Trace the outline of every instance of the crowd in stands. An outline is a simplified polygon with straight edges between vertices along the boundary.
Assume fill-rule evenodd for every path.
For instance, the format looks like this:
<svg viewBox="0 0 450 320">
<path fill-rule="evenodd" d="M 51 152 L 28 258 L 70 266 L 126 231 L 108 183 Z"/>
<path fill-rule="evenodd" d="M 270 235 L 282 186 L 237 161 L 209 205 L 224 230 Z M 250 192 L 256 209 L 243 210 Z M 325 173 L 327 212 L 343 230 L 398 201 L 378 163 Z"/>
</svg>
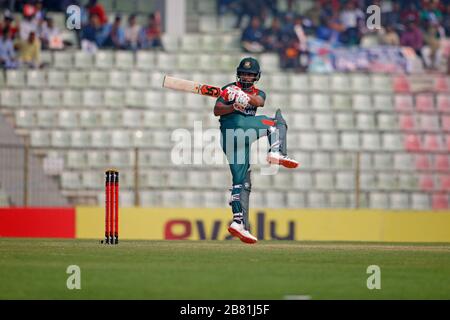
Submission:
<svg viewBox="0 0 450 320">
<path fill-rule="evenodd" d="M 302 69 L 308 62 L 308 49 L 307 38 L 313 38 L 325 41 L 334 46 L 356 46 L 383 45 L 411 47 L 422 60 L 426 68 L 433 69 L 439 65 L 443 48 L 442 41 L 450 35 L 450 0 L 398 0 L 389 2 L 377 0 L 316 0 L 312 6 L 301 15 L 295 15 L 292 9 L 298 0 L 289 0 L 286 13 L 277 11 L 276 0 L 219 0 L 218 13 L 223 14 L 230 12 L 236 14 L 237 18 L 236 28 L 243 28 L 241 40 L 243 49 L 248 52 L 276 52 L 280 54 L 282 68 L 289 68 Z M 371 13 L 367 15 L 366 8 L 371 5 L 378 5 L 381 10 L 381 27 L 373 30 L 368 27 L 366 22 Z M 248 26 L 242 26 L 242 22 L 246 16 L 249 21 Z M 272 18 L 270 26 L 265 25 L 269 17 Z"/>
<path fill-rule="evenodd" d="M 159 12 L 151 13 L 148 17 L 148 22 L 142 26 L 137 23 L 136 15 L 130 15 L 125 23 L 120 15 L 115 16 L 114 21 L 109 21 L 103 5 L 96 0 L 88 0 L 84 6 L 78 1 L 61 1 L 55 4 L 56 8 L 65 12 L 66 7 L 72 4 L 79 4 L 81 11 L 81 30 L 77 30 L 77 42 L 73 43 L 63 38 L 62 31 L 56 27 L 52 18 L 48 15 L 43 5 L 43 0 L 30 0 L 28 1 L 16 1 L 12 9 L 17 11 L 12 11 L 8 8 L 4 9 L 0 23 L 0 66 L 7 69 L 20 67 L 39 68 L 45 66 L 40 60 L 41 50 L 61 50 L 68 46 L 76 46 L 89 51 L 94 51 L 100 48 L 123 49 L 135 50 L 140 49 L 163 48 L 161 37 L 161 18 Z M 13 12 L 21 13 L 21 19 L 16 19 Z"/>
</svg>

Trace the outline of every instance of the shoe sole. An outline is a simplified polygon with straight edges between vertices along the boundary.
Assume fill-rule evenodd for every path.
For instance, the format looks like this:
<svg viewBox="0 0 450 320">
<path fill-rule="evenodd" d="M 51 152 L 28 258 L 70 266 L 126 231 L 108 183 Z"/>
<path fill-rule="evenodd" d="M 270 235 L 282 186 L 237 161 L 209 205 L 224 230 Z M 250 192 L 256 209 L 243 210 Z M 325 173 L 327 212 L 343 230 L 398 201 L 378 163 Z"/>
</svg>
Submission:
<svg viewBox="0 0 450 320">
<path fill-rule="evenodd" d="M 236 237 L 240 239 L 243 242 L 249 244 L 253 244 L 257 242 L 257 240 L 252 239 L 242 236 L 239 232 L 234 229 L 229 227 L 228 230 L 228 231 L 231 235 Z"/>
<path fill-rule="evenodd" d="M 299 164 L 296 162 L 288 161 L 281 159 L 281 160 L 269 157 L 268 156 L 267 161 L 271 164 L 278 164 L 290 169 L 297 168 Z"/>
</svg>

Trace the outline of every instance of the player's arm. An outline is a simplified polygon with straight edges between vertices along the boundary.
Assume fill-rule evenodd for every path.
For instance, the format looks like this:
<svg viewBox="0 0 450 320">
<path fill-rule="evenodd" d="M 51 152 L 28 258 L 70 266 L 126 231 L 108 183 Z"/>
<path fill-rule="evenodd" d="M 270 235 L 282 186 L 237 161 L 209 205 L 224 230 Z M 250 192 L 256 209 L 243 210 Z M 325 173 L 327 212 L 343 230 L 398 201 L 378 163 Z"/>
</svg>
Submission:
<svg viewBox="0 0 450 320">
<path fill-rule="evenodd" d="M 249 102 L 252 105 L 256 107 L 263 107 L 265 103 L 265 98 L 262 97 L 264 96 L 258 95 L 260 94 L 256 95 L 247 94 L 250 99 Z"/>
<path fill-rule="evenodd" d="M 218 98 L 214 107 L 214 115 L 216 116 L 220 116 L 228 114 L 233 112 L 234 111 L 234 107 L 233 104 L 227 104 L 222 100 L 224 99 Z"/>
</svg>

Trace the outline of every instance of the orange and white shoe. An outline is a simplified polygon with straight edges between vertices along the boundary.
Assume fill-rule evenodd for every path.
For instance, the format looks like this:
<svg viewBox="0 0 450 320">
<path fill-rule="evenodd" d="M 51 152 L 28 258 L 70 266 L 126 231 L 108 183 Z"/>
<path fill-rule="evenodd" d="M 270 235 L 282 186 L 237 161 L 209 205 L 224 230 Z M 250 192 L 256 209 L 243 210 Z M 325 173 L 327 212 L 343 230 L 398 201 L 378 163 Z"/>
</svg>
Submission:
<svg viewBox="0 0 450 320">
<path fill-rule="evenodd" d="M 287 168 L 296 168 L 299 166 L 299 162 L 296 161 L 278 152 L 269 152 L 267 158 L 268 163 L 273 164 L 278 164 L 283 166 Z"/>
<path fill-rule="evenodd" d="M 249 244 L 253 244 L 257 242 L 257 238 L 252 235 L 249 231 L 245 229 L 243 223 L 240 224 L 234 221 L 230 224 L 230 225 L 228 229 L 229 233 L 234 236 L 239 238 L 242 242 Z"/>
</svg>

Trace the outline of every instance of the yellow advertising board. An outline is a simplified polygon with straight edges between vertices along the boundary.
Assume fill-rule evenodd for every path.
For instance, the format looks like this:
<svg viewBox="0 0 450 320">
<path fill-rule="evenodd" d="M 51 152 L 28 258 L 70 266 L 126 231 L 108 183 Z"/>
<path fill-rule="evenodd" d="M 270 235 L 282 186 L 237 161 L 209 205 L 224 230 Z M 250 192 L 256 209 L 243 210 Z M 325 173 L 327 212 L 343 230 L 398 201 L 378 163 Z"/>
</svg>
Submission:
<svg viewBox="0 0 450 320">
<path fill-rule="evenodd" d="M 251 232 L 260 240 L 301 240 L 324 241 L 375 241 L 398 242 L 450 242 L 450 212 L 412 211 L 356 210 L 294 209 L 266 209 L 250 211 Z M 188 240 L 224 240 L 230 238 L 227 229 L 231 216 L 230 209 L 206 209 L 162 208 L 120 208 L 119 231 L 121 239 L 173 240 L 177 239 Z M 104 209 L 100 207 L 77 207 L 76 212 L 76 238 L 101 238 L 104 233 Z"/>
</svg>

